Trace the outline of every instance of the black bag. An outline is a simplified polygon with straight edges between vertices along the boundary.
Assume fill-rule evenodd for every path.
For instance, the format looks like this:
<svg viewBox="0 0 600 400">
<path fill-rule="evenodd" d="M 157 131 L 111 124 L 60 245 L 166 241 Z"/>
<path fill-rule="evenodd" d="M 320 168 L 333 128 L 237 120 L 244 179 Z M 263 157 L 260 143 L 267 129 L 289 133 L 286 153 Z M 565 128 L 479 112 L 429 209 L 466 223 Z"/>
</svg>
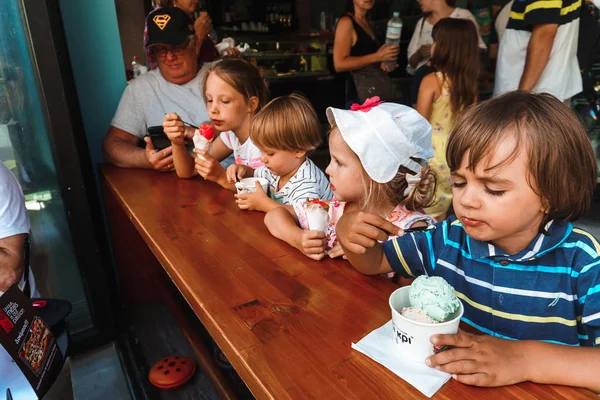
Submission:
<svg viewBox="0 0 600 400">
<path fill-rule="evenodd" d="M 370 97 L 379 96 L 382 101 L 394 101 L 394 95 L 393 84 L 388 74 L 381 69 L 379 63 L 369 65 L 351 73 L 353 78 L 360 103 L 364 103 L 365 100 Z"/>
</svg>

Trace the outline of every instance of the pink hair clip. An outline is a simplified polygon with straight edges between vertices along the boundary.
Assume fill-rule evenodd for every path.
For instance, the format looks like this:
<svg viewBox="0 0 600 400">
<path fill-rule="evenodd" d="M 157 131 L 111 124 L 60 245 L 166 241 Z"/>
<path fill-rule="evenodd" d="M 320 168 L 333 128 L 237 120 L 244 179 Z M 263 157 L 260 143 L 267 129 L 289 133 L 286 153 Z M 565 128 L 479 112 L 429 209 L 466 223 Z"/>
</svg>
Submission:
<svg viewBox="0 0 600 400">
<path fill-rule="evenodd" d="M 362 105 L 356 104 L 358 103 L 352 104 L 352 105 L 350 109 L 353 111 L 357 111 L 368 112 L 374 107 L 382 103 L 382 102 L 378 96 L 374 96 L 365 100 L 365 101 Z"/>
</svg>

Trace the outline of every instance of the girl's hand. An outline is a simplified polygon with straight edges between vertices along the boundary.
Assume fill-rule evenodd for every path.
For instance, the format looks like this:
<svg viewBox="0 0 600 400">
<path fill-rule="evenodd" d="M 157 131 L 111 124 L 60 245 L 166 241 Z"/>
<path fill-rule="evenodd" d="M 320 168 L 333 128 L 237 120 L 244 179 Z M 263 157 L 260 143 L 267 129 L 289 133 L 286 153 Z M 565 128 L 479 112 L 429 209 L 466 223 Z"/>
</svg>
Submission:
<svg viewBox="0 0 600 400">
<path fill-rule="evenodd" d="M 327 252 L 328 256 L 331 258 L 336 258 L 342 256 L 344 260 L 348 258 L 344 255 L 344 253 L 343 249 L 340 244 L 340 243 L 336 240 L 333 247 Z"/>
<path fill-rule="evenodd" d="M 186 129 L 184 124 L 180 118 L 177 113 L 170 113 L 165 115 L 162 126 L 165 133 L 173 145 L 178 146 L 183 146 L 185 141 L 185 133 Z"/>
<path fill-rule="evenodd" d="M 378 60 L 382 62 L 387 61 L 394 61 L 396 60 L 399 53 L 399 47 L 398 45 L 392 46 L 388 45 L 384 45 L 380 47 L 378 51 L 376 52 L 377 58 Z"/>
<path fill-rule="evenodd" d="M 387 64 L 382 62 L 380 65 L 381 70 L 387 73 L 389 73 L 395 70 L 398 66 L 398 64 L 394 64 L 396 65 L 392 68 L 390 68 Z"/>
<path fill-rule="evenodd" d="M 431 49 L 432 45 L 430 44 L 424 44 L 426 45 L 421 45 L 421 46 L 418 50 L 419 55 L 421 59 L 422 60 L 431 56 Z"/>
<path fill-rule="evenodd" d="M 199 155 L 201 155 L 206 159 L 202 160 L 199 156 L 194 158 L 195 162 L 195 168 L 199 175 L 201 175 L 205 179 L 209 181 L 217 182 L 223 187 L 226 182 L 226 172 L 224 168 L 220 164 L 220 163 L 207 152 L 203 150 L 194 149 L 194 152 Z"/>
<path fill-rule="evenodd" d="M 247 170 L 246 166 L 237 164 L 232 164 L 227 168 L 226 173 L 227 181 L 231 183 L 234 183 L 240 180 L 246 176 Z"/>
<path fill-rule="evenodd" d="M 239 208 L 243 210 L 248 210 L 265 211 L 264 204 L 270 200 L 268 195 L 264 191 L 260 183 L 257 180 L 256 185 L 256 192 L 254 193 L 238 194 L 234 195 Z"/>
<path fill-rule="evenodd" d="M 389 221 L 375 214 L 363 211 L 352 211 L 343 215 L 337 223 L 336 228 L 338 239 L 349 252 L 360 255 L 365 254 L 368 249 L 372 248 L 380 241 L 382 242 L 388 240 L 390 235 L 396 236 L 400 236 L 402 230 Z"/>
<path fill-rule="evenodd" d="M 428 358 L 425 363 L 429 366 L 451 374 L 459 382 L 470 385 L 491 387 L 509 385 L 528 380 L 526 368 L 526 354 L 523 350 L 524 342 L 501 339 L 485 335 L 477 336 L 464 333 L 433 335 L 429 340 L 437 347 L 452 346 L 452 347 Z"/>
<path fill-rule="evenodd" d="M 327 239 L 325 233 L 321 231 L 315 230 L 303 230 L 295 246 L 299 250 L 308 257 L 318 261 L 325 257 L 325 251 L 327 243 Z"/>
</svg>

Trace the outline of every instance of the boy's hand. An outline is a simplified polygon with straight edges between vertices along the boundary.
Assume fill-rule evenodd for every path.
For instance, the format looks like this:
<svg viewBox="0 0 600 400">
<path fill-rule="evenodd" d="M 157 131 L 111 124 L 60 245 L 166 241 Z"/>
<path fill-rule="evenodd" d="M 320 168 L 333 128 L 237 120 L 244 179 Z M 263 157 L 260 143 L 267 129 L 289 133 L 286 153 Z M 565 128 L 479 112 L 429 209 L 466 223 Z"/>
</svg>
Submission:
<svg viewBox="0 0 600 400">
<path fill-rule="evenodd" d="M 397 236 L 403 231 L 389 221 L 375 214 L 363 211 L 352 211 L 342 216 L 336 227 L 338 238 L 343 247 L 350 252 L 356 254 L 365 254 L 368 249 L 374 247 L 378 241 L 387 241 L 390 235 Z"/>
<path fill-rule="evenodd" d="M 260 183 L 256 180 L 256 192 L 254 193 L 238 194 L 234 195 L 239 208 L 243 210 L 248 210 L 265 211 L 266 209 L 265 205 L 270 199 L 268 195 L 264 191 Z"/>
<path fill-rule="evenodd" d="M 426 364 L 442 371 L 452 374 L 453 378 L 462 383 L 470 385 L 491 387 L 509 385 L 528 380 L 527 365 L 521 346 L 521 342 L 496 338 L 491 336 L 483 335 L 479 336 L 463 333 L 456 334 L 433 335 L 430 340 L 438 347 L 450 346 L 454 347 L 427 358 Z"/>
<path fill-rule="evenodd" d="M 195 168 L 199 175 L 201 175 L 204 179 L 215 182 L 221 184 L 221 181 L 226 181 L 226 173 L 225 169 L 221 166 L 219 162 L 207 152 L 203 150 L 194 149 L 194 152 L 201 155 L 206 159 L 202 160 L 199 156 L 194 158 L 195 162 Z"/>
<path fill-rule="evenodd" d="M 240 180 L 245 177 L 247 170 L 246 166 L 237 164 L 233 164 L 228 167 L 226 171 L 226 175 L 228 182 L 233 183 L 234 183 Z"/>
<path fill-rule="evenodd" d="M 327 239 L 325 233 L 321 231 L 317 230 L 303 230 L 301 235 L 298 241 L 295 246 L 299 250 L 308 257 L 318 261 L 324 258 L 327 243 Z"/>
</svg>

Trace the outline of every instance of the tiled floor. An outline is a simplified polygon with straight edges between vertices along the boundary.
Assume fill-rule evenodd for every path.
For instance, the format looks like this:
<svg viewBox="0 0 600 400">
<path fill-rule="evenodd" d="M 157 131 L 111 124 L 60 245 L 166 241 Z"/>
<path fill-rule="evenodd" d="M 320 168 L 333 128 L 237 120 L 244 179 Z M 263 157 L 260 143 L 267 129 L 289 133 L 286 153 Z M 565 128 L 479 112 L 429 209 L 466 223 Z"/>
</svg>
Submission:
<svg viewBox="0 0 600 400">
<path fill-rule="evenodd" d="M 74 400 L 131 400 L 129 389 L 114 345 L 112 343 L 103 347 L 72 357 L 71 363 L 72 391 Z"/>
<path fill-rule="evenodd" d="M 97 349 L 71 357 L 66 362 L 58 378 L 48 393 L 44 396 L 42 400 L 130 400 L 131 398 L 114 344 L 110 344 Z"/>
<path fill-rule="evenodd" d="M 70 359 L 67 359 L 59 376 L 54 384 L 47 394 L 43 398 L 43 400 L 74 400 L 73 394 L 71 376 L 71 370 Z"/>
</svg>

